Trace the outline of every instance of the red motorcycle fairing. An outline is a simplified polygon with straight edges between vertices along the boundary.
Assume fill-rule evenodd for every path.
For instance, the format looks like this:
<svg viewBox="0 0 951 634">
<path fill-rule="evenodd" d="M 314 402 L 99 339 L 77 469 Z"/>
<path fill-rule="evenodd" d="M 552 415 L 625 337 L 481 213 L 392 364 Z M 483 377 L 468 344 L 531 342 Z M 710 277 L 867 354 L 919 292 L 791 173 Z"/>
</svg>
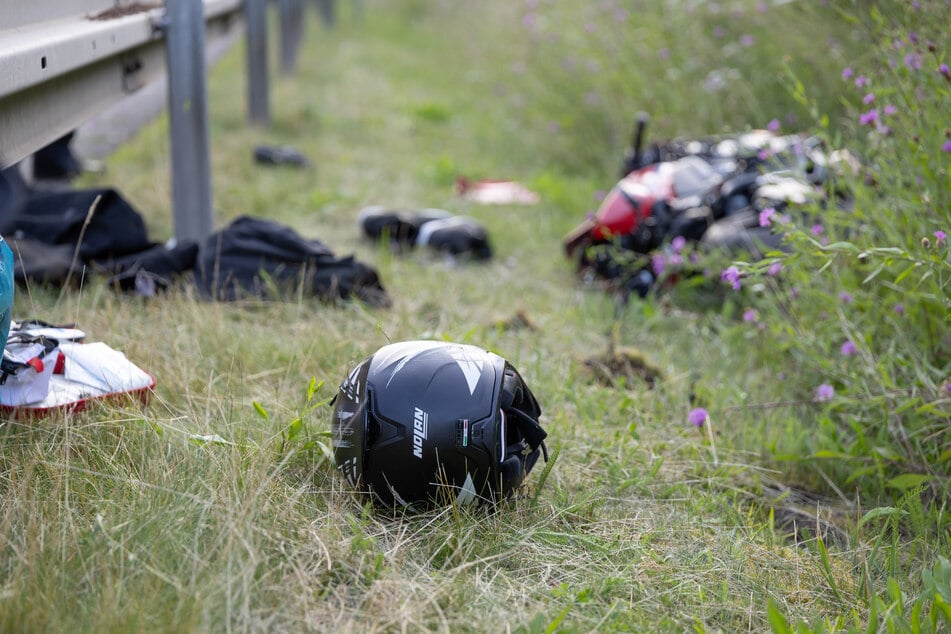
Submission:
<svg viewBox="0 0 951 634">
<path fill-rule="evenodd" d="M 673 178 L 675 168 L 673 163 L 661 163 L 632 172 L 620 180 L 604 199 L 595 216 L 596 224 L 592 230 L 592 237 L 598 240 L 607 240 L 614 236 L 633 233 L 641 222 L 649 216 L 654 205 L 659 200 L 668 200 L 674 197 Z"/>
<path fill-rule="evenodd" d="M 644 220 L 650 216 L 659 200 L 666 202 L 701 195 L 720 185 L 723 177 L 706 162 L 697 157 L 689 156 L 677 160 L 658 163 L 633 171 L 621 179 L 605 197 L 594 216 L 588 218 L 565 237 L 564 242 L 567 255 L 571 257 L 577 248 L 587 242 L 605 242 L 615 237 L 633 234 Z"/>
</svg>

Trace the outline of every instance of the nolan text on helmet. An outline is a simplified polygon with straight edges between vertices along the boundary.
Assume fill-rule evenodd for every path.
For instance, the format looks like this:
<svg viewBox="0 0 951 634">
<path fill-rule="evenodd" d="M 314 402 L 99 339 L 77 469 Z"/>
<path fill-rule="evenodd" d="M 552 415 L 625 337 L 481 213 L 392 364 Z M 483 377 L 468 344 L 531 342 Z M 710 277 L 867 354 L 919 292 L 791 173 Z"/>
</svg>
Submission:
<svg viewBox="0 0 951 634">
<path fill-rule="evenodd" d="M 413 447 L 413 454 L 417 459 L 422 459 L 423 441 L 427 438 L 429 415 L 417 406 L 414 411 Z"/>
</svg>

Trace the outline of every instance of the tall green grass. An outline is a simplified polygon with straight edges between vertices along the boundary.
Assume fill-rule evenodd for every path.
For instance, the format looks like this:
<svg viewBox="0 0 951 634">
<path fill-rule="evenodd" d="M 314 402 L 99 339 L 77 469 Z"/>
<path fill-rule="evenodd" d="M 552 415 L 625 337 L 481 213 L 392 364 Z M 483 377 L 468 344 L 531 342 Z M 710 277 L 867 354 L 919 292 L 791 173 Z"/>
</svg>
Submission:
<svg viewBox="0 0 951 634">
<path fill-rule="evenodd" d="M 272 218 L 375 265 L 395 303 L 386 310 L 297 298 L 281 303 L 209 304 L 182 287 L 154 300 L 120 297 L 93 278 L 79 291 L 31 288 L 18 294 L 15 315 L 75 323 L 156 374 L 159 385 L 150 405 L 114 404 L 63 417 L 0 424 L 0 631 L 940 631 L 949 627 L 948 413 L 948 243 L 934 234 L 948 229 L 947 80 L 937 69 L 947 59 L 946 2 L 858 4 L 664 2 L 544 2 L 427 3 L 405 0 L 342 13 L 337 30 L 322 29 L 310 15 L 298 72 L 273 81 L 274 126 L 264 130 L 245 125 L 242 48 L 235 49 L 212 71 L 209 89 L 217 225 L 244 213 Z M 866 170 L 844 181 L 857 200 L 852 213 L 823 213 L 821 235 L 807 225 L 788 227 L 795 254 L 756 263 L 711 261 L 713 279 L 663 297 L 620 307 L 606 294 L 580 284 L 560 250 L 560 237 L 597 204 L 596 192 L 611 187 L 637 110 L 650 112 L 654 139 L 762 127 L 775 117 L 786 131 L 808 130 L 858 154 Z M 406 517 L 381 513 L 349 491 L 324 452 L 330 412 L 323 404 L 352 365 L 391 340 L 438 337 L 484 346 L 512 360 L 537 394 L 556 459 L 544 479 L 539 466 L 522 495 L 497 510 L 453 508 Z M 452 266 L 424 251 L 400 256 L 360 238 L 355 215 L 368 203 L 412 209 L 432 205 L 472 215 L 488 227 L 497 256 L 488 264 Z M 165 121 L 159 120 L 107 161 L 107 171 L 80 184 L 113 184 L 142 210 L 157 241 L 171 235 Z M 453 196 L 457 175 L 522 179 L 544 196 L 537 207 L 478 207 Z M 587 362 L 610 351 L 636 351 L 661 374 L 653 388 L 634 377 L 605 383 Z M 295 144 L 316 162 L 314 171 L 273 170 L 252 163 L 252 148 L 259 142 Z M 892 133 L 858 122 L 870 91 Z M 720 284 L 719 269 L 731 264 L 744 275 L 739 292 Z M 687 415 L 698 406 L 710 412 L 704 428 L 690 426 Z M 528 316 L 534 328 L 511 326 L 517 312 Z M 918 51 L 922 68 L 906 67 L 904 56 Z M 815 399 L 820 384 L 834 388 L 831 400 Z M 840 354 L 848 339 L 856 354 Z"/>
</svg>

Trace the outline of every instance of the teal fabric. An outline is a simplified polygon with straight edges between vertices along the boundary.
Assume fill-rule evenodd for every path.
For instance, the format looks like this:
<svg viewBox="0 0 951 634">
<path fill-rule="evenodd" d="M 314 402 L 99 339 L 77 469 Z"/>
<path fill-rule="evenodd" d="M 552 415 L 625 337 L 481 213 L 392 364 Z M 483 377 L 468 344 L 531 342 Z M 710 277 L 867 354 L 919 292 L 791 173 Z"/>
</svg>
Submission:
<svg viewBox="0 0 951 634">
<path fill-rule="evenodd" d="M 5 347 L 9 331 L 13 312 L 14 298 L 14 265 L 13 254 L 7 243 L 0 236 L 0 336 Z"/>
</svg>

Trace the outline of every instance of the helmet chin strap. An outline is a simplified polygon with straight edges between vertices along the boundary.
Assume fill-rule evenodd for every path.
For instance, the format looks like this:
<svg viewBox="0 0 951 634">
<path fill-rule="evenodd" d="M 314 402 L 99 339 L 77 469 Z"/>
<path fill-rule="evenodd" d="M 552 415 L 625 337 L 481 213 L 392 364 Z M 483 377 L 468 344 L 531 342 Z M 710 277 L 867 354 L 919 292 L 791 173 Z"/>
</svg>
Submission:
<svg viewBox="0 0 951 634">
<path fill-rule="evenodd" d="M 548 453 L 544 440 L 548 435 L 535 419 L 518 408 L 511 407 L 506 411 L 500 411 L 503 423 L 510 428 L 514 427 L 517 439 L 509 444 L 503 436 L 502 441 L 503 454 L 502 459 L 503 463 L 516 456 L 523 466 L 525 475 L 529 472 L 538 459 L 540 448 L 546 462 L 548 461 Z"/>
<path fill-rule="evenodd" d="M 513 453 L 523 454 L 525 458 L 525 473 L 529 471 L 537 460 L 539 447 L 547 463 L 548 457 L 547 447 L 543 444 L 547 434 L 537 420 L 538 405 L 531 393 L 526 390 L 521 379 L 514 370 L 505 372 L 502 384 L 502 392 L 500 406 L 503 414 L 508 416 L 508 425 L 514 424 L 519 436 L 519 442 L 507 447 L 503 436 L 502 445 L 505 451 L 503 458 Z M 533 416 L 523 409 L 526 405 L 537 414 Z"/>
<path fill-rule="evenodd" d="M 527 444 L 522 453 L 529 455 L 536 452 L 541 448 L 546 462 L 548 461 L 548 455 L 546 446 L 543 440 L 547 437 L 547 433 L 541 426 L 535 418 L 515 407 L 511 407 L 507 410 L 510 421 L 514 422 L 523 439 Z M 526 472 L 532 467 L 526 464 Z"/>
<path fill-rule="evenodd" d="M 502 453 L 499 468 L 503 492 L 516 488 L 535 465 L 540 454 L 539 447 L 547 463 L 548 457 L 544 439 L 547 435 L 535 419 L 517 408 L 509 407 L 509 410 L 499 410 L 501 429 L 500 429 Z M 515 442 L 506 442 L 505 435 L 514 431 Z"/>
</svg>

